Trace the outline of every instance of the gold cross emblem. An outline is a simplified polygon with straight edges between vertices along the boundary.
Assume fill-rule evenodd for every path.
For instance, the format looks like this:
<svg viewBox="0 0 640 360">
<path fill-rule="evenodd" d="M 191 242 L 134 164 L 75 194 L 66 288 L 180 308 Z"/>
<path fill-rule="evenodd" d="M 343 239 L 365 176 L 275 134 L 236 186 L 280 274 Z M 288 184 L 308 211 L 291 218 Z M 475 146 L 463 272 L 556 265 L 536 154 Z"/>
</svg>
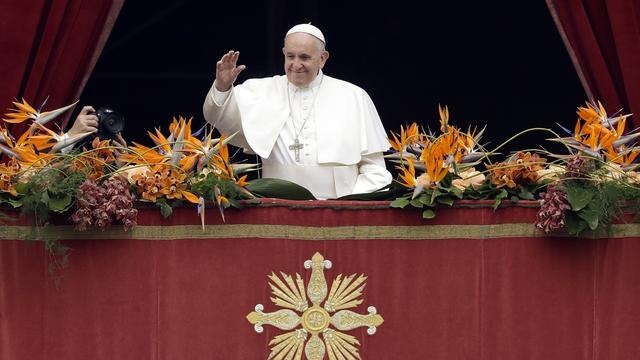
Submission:
<svg viewBox="0 0 640 360">
<path fill-rule="evenodd" d="M 323 360 L 326 353 L 330 359 L 360 359 L 357 348 L 360 344 L 356 338 L 343 332 L 360 327 L 368 327 L 367 334 L 373 335 L 384 320 L 371 305 L 366 316 L 346 309 L 358 307 L 364 300 L 359 299 L 365 286 L 366 277 L 362 274 L 357 277 L 353 274 L 343 278 L 341 274 L 336 277 L 329 292 L 323 269 L 331 267 L 332 263 L 317 252 L 310 260 L 305 261 L 304 268 L 313 270 L 305 293 L 304 280 L 297 273 L 295 281 L 290 275 L 281 273 L 281 278 L 273 273 L 269 276 L 273 296 L 271 300 L 275 305 L 284 309 L 269 313 L 264 312 L 264 307 L 260 304 L 256 305 L 255 311 L 248 314 L 247 318 L 258 333 L 263 333 L 263 325 L 270 325 L 289 332 L 277 336 L 269 342 L 271 352 L 268 359 L 302 359 L 303 351 L 307 360 Z M 325 297 L 324 305 L 320 306 Z"/>
</svg>

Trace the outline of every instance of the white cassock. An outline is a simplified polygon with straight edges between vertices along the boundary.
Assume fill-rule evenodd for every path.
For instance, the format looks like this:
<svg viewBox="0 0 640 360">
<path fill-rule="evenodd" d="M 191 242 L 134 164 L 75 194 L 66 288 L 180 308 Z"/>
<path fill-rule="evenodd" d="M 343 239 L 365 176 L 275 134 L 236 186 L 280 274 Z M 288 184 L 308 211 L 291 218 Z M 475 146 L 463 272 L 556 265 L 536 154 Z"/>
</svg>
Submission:
<svg viewBox="0 0 640 360">
<path fill-rule="evenodd" d="M 263 164 L 263 177 L 284 179 L 306 187 L 319 199 L 335 198 L 350 194 L 371 192 L 390 184 L 392 177 L 386 168 L 382 152 L 390 148 L 386 134 L 373 102 L 364 90 L 350 83 L 327 76 L 321 72 L 308 87 L 300 88 L 290 84 L 285 76 L 278 76 L 248 80 L 226 92 L 220 92 L 213 85 L 207 95 L 203 108 L 205 119 L 220 131 L 228 135 L 238 132 L 230 143 L 261 156 Z"/>
</svg>

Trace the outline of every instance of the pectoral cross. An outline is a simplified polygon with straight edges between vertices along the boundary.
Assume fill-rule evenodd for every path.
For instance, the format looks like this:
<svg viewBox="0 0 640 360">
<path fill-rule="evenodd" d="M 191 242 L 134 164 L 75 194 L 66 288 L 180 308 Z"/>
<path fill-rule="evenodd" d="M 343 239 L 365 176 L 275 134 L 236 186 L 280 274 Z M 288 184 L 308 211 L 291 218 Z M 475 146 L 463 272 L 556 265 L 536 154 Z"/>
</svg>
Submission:
<svg viewBox="0 0 640 360">
<path fill-rule="evenodd" d="M 296 163 L 300 161 L 300 150 L 305 146 L 299 142 L 298 138 L 296 138 L 294 142 L 294 144 L 288 146 L 289 150 L 293 150 L 295 154 Z"/>
</svg>

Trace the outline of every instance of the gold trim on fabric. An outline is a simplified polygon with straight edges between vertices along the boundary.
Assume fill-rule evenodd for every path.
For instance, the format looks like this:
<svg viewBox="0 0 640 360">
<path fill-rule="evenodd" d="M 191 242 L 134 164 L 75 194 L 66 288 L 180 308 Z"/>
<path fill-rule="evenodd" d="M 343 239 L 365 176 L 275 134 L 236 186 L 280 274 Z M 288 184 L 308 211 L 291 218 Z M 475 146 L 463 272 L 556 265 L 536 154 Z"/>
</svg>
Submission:
<svg viewBox="0 0 640 360">
<path fill-rule="evenodd" d="M 281 238 L 295 240 L 369 240 L 386 239 L 409 240 L 480 239 L 514 237 L 545 237 L 546 235 L 535 229 L 534 225 L 529 223 L 512 223 L 508 224 L 478 225 L 431 225 L 409 226 L 346 226 L 320 227 L 281 225 L 238 224 L 218 225 L 205 225 L 204 232 L 200 225 L 154 226 L 138 226 L 127 232 L 117 225 L 106 231 L 77 231 L 71 226 L 48 226 L 40 228 L 25 226 L 2 226 L 0 233 L 0 240 L 21 240 L 25 239 L 44 240 L 132 239 L 139 240 L 167 240 L 245 238 Z M 602 237 L 611 238 L 640 237 L 640 223 L 612 225 L 609 231 L 601 231 L 597 235 L 585 233 L 585 237 Z M 569 237 L 569 235 L 559 234 L 552 236 Z"/>
</svg>

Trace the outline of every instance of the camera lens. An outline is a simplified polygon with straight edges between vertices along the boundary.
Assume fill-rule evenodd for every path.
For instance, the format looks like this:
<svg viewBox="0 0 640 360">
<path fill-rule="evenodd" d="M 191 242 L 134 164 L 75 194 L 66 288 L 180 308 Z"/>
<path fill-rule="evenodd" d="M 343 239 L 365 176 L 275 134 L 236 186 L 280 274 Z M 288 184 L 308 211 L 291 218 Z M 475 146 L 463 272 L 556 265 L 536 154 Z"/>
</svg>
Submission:
<svg viewBox="0 0 640 360">
<path fill-rule="evenodd" d="M 109 108 L 104 107 L 97 110 L 96 115 L 98 118 L 99 123 L 98 136 L 101 140 L 110 139 L 114 139 L 118 133 L 124 131 L 125 119 L 123 115 Z"/>
</svg>

